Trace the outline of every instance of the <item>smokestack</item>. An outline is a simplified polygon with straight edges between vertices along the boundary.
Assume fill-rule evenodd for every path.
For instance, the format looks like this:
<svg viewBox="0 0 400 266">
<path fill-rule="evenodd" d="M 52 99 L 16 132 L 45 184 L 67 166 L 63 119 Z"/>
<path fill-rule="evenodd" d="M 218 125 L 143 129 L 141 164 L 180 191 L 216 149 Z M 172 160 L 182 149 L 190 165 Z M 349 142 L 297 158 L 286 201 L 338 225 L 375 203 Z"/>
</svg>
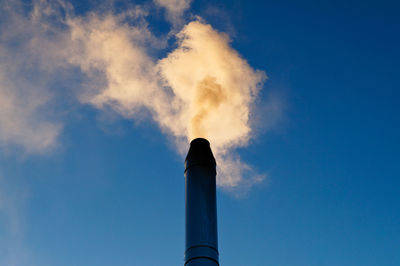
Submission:
<svg viewBox="0 0 400 266">
<path fill-rule="evenodd" d="M 185 161 L 185 193 L 186 215 L 186 236 L 185 259 L 185 266 L 219 266 L 219 261 L 217 227 L 216 192 L 216 163 L 208 141 L 202 138 L 198 138 L 191 141 L 189 151 Z"/>
</svg>

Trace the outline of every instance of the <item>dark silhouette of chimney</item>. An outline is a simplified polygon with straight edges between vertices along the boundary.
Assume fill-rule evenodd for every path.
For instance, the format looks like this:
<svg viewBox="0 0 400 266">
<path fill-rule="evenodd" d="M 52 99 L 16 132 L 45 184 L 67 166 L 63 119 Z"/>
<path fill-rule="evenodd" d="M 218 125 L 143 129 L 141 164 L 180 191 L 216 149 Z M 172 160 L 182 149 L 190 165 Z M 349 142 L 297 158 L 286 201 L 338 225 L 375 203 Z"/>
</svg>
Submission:
<svg viewBox="0 0 400 266">
<path fill-rule="evenodd" d="M 186 233 L 185 266 L 215 266 L 219 265 L 217 226 L 216 191 L 216 162 L 210 147 L 210 143 L 206 139 L 198 138 L 191 141 L 190 146 L 185 162 L 185 187 L 186 221 Z"/>
</svg>

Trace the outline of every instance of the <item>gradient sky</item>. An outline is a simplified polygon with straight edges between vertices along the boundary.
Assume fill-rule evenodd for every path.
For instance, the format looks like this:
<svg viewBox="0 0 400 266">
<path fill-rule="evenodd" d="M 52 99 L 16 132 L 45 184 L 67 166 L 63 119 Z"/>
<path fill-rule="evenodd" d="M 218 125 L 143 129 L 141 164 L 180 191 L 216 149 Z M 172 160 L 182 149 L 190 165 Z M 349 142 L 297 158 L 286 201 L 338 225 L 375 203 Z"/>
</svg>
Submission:
<svg viewBox="0 0 400 266">
<path fill-rule="evenodd" d="M 234 48 L 256 69 L 266 71 L 268 78 L 257 102 L 257 133 L 248 146 L 237 150 L 242 159 L 267 176 L 263 183 L 255 185 L 248 191 L 231 192 L 225 189 L 218 189 L 218 217 L 220 265 L 239 266 L 257 265 L 290 266 L 400 266 L 400 129 L 399 34 L 400 22 L 398 16 L 399 4 L 395 1 L 210 1 L 194 0 L 185 17 L 189 21 L 191 14 L 198 15 L 218 30 L 230 34 Z M 182 265 L 184 248 L 184 193 L 183 160 L 168 137 L 150 120 L 135 121 L 79 103 L 73 93 L 63 92 L 52 110 L 62 118 L 63 127 L 55 148 L 41 153 L 27 152 L 23 146 L 3 141 L 0 147 L 0 264 L 6 266 L 83 266 L 130 265 L 137 266 Z M 149 26 L 156 35 L 166 34 L 171 28 L 159 8 L 149 15 Z M 270 110 L 262 107 L 272 99 L 278 102 L 281 114 L 271 126 L 265 126 Z M 72 1 L 76 14 L 84 14 L 99 7 L 96 1 Z M 53 84 L 51 88 L 57 91 L 69 88 L 72 84 Z M 25 2 L 25 8 L 29 10 L 31 2 Z"/>
</svg>

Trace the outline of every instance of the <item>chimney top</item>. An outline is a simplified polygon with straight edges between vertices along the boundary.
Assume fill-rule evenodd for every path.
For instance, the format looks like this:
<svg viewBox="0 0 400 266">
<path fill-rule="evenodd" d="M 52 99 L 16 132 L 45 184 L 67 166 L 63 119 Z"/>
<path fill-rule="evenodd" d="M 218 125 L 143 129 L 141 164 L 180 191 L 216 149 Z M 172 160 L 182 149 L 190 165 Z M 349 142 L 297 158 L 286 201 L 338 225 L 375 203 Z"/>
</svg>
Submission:
<svg viewBox="0 0 400 266">
<path fill-rule="evenodd" d="M 210 143 L 207 139 L 201 138 L 196 138 L 191 141 L 190 146 L 185 162 L 185 171 L 191 166 L 200 164 L 204 165 L 208 165 L 211 167 L 215 168 L 216 164 L 216 162 L 210 147 Z"/>
</svg>

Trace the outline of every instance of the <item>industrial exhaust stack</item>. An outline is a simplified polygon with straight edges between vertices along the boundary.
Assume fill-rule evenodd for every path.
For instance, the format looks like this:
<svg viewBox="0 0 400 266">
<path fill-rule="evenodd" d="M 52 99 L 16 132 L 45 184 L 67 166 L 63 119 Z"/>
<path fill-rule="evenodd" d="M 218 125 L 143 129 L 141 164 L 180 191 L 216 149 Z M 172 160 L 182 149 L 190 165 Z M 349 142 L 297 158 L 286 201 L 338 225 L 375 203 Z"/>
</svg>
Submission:
<svg viewBox="0 0 400 266">
<path fill-rule="evenodd" d="M 206 139 L 200 138 L 192 140 L 185 162 L 185 193 L 186 215 L 186 236 L 185 259 L 185 266 L 219 266 L 217 226 L 216 192 L 216 163 L 210 147 L 210 143 Z"/>
</svg>

